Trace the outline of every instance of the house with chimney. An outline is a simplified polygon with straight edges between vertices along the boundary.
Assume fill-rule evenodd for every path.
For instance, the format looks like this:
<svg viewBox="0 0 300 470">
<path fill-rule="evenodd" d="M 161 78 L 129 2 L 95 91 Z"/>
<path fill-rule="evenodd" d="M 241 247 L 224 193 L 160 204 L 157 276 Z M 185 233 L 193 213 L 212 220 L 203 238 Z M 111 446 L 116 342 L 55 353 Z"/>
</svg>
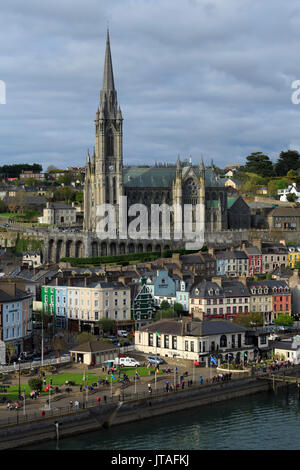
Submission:
<svg viewBox="0 0 300 470">
<path fill-rule="evenodd" d="M 248 341 L 245 328 L 230 321 L 220 320 L 207 320 L 191 319 L 186 317 L 181 319 L 168 319 L 155 322 L 141 327 L 135 334 L 135 349 L 149 355 L 158 356 L 162 358 L 172 358 L 196 361 L 203 365 L 209 366 L 212 357 L 219 364 L 228 360 L 228 353 L 233 360 L 241 361 L 245 356 L 250 360 L 254 358 L 255 348 L 253 344 Z"/>
</svg>

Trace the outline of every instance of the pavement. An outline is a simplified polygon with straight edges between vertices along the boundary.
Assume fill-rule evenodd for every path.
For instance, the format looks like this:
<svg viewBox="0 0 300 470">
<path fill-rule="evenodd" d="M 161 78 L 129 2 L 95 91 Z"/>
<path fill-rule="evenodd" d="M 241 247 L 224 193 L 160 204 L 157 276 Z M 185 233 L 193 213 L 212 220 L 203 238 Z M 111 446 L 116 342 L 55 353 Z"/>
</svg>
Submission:
<svg viewBox="0 0 300 470">
<path fill-rule="evenodd" d="M 164 374 L 162 370 L 169 365 L 167 364 L 160 365 L 160 373 L 156 375 L 151 375 L 135 379 L 135 377 L 130 377 L 130 383 L 124 390 L 119 383 L 114 381 L 108 385 L 95 387 L 95 392 L 88 392 L 88 398 L 90 402 L 95 400 L 100 395 L 101 399 L 101 403 L 104 403 L 104 396 L 107 395 L 108 403 L 112 392 L 113 396 L 120 396 L 127 395 L 144 392 L 148 393 L 148 384 L 151 385 L 153 392 L 164 389 L 165 385 L 167 381 L 174 385 L 175 381 L 180 381 L 180 377 L 184 376 L 185 385 L 187 388 L 187 382 L 193 379 L 193 383 L 200 384 L 200 376 L 202 376 L 205 384 L 205 381 L 218 373 L 215 369 L 198 368 L 196 367 L 177 366 L 178 370 L 176 378 L 174 375 L 174 365 L 170 364 L 169 367 L 173 371 L 169 374 Z M 86 401 L 86 390 L 80 391 L 80 386 L 70 386 L 72 392 L 65 392 L 66 386 L 59 386 L 63 393 L 59 394 L 51 395 L 50 403 L 51 409 L 58 408 L 68 409 L 71 399 L 74 403 L 77 399 L 81 405 Z M 81 372 L 83 377 L 85 372 L 89 379 L 89 386 L 93 383 L 97 382 L 98 377 L 105 375 L 101 367 L 95 367 L 91 369 L 84 369 L 83 365 L 75 364 L 65 369 L 69 374 Z M 33 400 L 30 397 L 26 397 L 25 408 L 26 413 L 30 414 L 34 412 L 38 413 L 48 408 L 47 399 L 47 395 Z M 0 422 L 8 419 L 16 413 L 16 410 L 7 410 L 7 404 L 0 404 Z M 21 391 L 23 383 L 28 383 L 31 377 L 27 377 L 21 376 Z M 18 385 L 18 377 L 11 379 L 11 385 Z M 18 413 L 23 413 L 23 406 L 21 402 L 21 408 Z M 113 374 L 118 379 L 118 370 Z M 83 386 L 85 382 L 83 378 L 82 382 Z M 64 370 L 62 367 L 60 371 Z"/>
</svg>

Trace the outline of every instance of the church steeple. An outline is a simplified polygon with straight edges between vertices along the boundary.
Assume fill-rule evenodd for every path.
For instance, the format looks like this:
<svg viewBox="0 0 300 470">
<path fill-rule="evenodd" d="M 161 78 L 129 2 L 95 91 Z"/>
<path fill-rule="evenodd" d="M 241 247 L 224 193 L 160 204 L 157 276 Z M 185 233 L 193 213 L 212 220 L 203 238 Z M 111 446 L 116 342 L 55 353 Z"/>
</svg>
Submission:
<svg viewBox="0 0 300 470">
<path fill-rule="evenodd" d="M 103 78 L 102 87 L 100 94 L 100 112 L 101 116 L 110 119 L 114 119 L 118 110 L 117 95 L 115 88 L 113 70 L 111 54 L 110 43 L 109 31 L 107 29 L 106 48 L 104 66 Z"/>
<path fill-rule="evenodd" d="M 109 30 L 107 30 L 106 46 L 106 50 L 104 66 L 102 89 L 107 91 L 111 90 L 115 90 L 114 81 L 112 62 L 111 56 L 110 43 Z"/>
</svg>

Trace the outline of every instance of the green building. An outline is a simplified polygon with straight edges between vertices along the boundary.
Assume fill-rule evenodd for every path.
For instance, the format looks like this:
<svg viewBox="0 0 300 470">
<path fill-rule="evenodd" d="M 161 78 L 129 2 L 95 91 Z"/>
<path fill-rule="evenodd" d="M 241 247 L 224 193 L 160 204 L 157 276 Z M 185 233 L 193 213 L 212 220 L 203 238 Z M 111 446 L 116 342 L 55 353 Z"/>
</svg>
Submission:
<svg viewBox="0 0 300 470">
<path fill-rule="evenodd" d="M 139 292 L 134 299 L 132 303 L 131 314 L 132 319 L 137 323 L 144 324 L 150 322 L 154 320 L 156 310 L 155 307 L 155 301 L 153 296 L 151 292 L 146 285 L 146 279 L 142 278 L 140 282 L 142 286 L 141 290 Z"/>
</svg>

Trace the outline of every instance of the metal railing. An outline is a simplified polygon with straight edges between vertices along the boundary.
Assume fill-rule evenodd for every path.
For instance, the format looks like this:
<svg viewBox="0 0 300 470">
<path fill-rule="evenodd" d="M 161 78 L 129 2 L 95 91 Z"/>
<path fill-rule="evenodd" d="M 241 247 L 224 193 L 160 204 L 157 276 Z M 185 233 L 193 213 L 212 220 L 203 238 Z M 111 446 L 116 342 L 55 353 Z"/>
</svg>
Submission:
<svg viewBox="0 0 300 470">
<path fill-rule="evenodd" d="M 72 394 L 70 398 L 73 402 L 72 408 L 69 406 L 56 406 L 55 395 L 50 399 L 50 408 L 46 403 L 42 403 L 39 410 L 30 411 L 26 410 L 26 405 L 29 401 L 28 398 L 25 404 L 25 413 L 23 407 L 9 411 L 9 415 L 4 418 L 0 418 L 0 429 L 22 424 L 27 423 L 41 421 L 51 418 L 57 418 L 83 412 L 90 408 L 103 407 L 113 404 L 135 402 L 142 400 L 150 401 L 155 398 L 178 395 L 184 392 L 192 390 L 204 389 L 208 392 L 212 385 L 216 386 L 218 385 L 222 386 L 232 382 L 243 381 L 248 377 L 236 378 L 233 380 L 216 381 L 211 378 L 208 382 L 204 381 L 202 385 L 198 382 L 192 382 L 191 376 L 184 376 L 184 387 L 180 384 L 178 390 L 170 378 L 169 383 L 173 385 L 173 390 L 166 390 L 165 386 L 157 385 L 154 389 L 154 383 L 150 394 L 148 389 L 128 393 L 123 388 L 120 393 L 111 395 L 111 390 L 99 390 L 91 396 L 87 397 L 84 391 L 80 399 Z M 99 403 L 95 395 L 101 394 L 101 400 Z M 79 406 L 75 407 L 75 400 L 79 401 Z M 169 381 L 165 377 L 164 382 Z"/>
</svg>

